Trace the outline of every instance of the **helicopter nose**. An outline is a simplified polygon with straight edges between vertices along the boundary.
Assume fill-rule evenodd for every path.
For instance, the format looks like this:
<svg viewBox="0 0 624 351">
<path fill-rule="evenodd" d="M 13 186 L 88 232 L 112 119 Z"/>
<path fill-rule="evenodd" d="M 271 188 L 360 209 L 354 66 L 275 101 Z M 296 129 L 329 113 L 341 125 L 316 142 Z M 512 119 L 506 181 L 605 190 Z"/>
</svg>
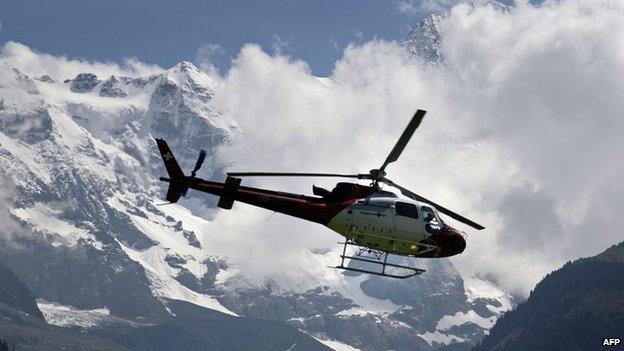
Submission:
<svg viewBox="0 0 624 351">
<path fill-rule="evenodd" d="M 466 246 L 466 234 L 463 232 L 449 226 L 445 226 L 443 232 L 446 236 L 447 240 L 446 239 L 448 249 L 448 253 L 450 256 L 460 254 L 465 250 Z"/>
<path fill-rule="evenodd" d="M 461 233 L 457 233 L 456 235 L 455 233 L 455 247 L 458 253 L 462 253 L 465 250 L 466 246 L 466 239 L 465 234 Z"/>
</svg>

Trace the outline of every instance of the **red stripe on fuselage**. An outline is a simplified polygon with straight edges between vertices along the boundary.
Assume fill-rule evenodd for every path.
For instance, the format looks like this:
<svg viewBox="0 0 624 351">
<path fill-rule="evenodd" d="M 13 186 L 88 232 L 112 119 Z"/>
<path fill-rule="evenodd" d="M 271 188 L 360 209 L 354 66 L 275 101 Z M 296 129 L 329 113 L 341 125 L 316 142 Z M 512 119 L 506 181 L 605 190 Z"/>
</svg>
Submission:
<svg viewBox="0 0 624 351">
<path fill-rule="evenodd" d="M 281 213 L 326 225 L 335 216 L 341 211 L 363 196 L 350 196 L 334 201 L 329 201 L 323 198 L 314 197 L 262 189 L 242 186 L 240 186 L 233 195 L 234 200 Z M 224 195 L 224 184 L 215 182 L 196 179 L 189 188 L 219 196 Z"/>
</svg>

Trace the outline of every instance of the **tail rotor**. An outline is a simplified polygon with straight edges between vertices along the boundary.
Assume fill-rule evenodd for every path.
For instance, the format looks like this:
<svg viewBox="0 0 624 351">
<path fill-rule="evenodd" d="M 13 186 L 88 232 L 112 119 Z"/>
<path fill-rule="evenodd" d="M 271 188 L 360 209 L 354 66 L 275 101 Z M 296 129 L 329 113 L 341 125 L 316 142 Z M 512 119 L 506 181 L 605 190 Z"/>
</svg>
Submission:
<svg viewBox="0 0 624 351">
<path fill-rule="evenodd" d="M 201 167 L 205 159 L 206 155 L 206 151 L 204 150 L 200 150 L 200 153 L 194 168 L 191 173 L 191 179 L 195 178 L 196 173 Z"/>
<path fill-rule="evenodd" d="M 174 203 L 178 201 L 181 196 L 185 196 L 191 184 L 196 177 L 196 172 L 200 169 L 204 162 L 206 155 L 206 151 L 201 149 L 200 153 L 190 177 L 185 176 L 178 163 L 165 140 L 161 139 L 155 139 L 169 177 L 161 177 L 160 180 L 170 183 L 166 197 L 169 202 Z"/>
</svg>

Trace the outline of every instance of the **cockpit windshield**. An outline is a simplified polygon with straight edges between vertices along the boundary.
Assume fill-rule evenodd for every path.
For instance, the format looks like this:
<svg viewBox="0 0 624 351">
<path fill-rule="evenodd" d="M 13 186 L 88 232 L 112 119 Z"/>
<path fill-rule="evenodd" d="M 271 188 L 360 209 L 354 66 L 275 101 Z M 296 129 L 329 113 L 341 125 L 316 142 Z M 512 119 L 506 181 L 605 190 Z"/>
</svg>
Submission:
<svg viewBox="0 0 624 351">
<path fill-rule="evenodd" d="M 425 225 L 425 230 L 431 234 L 435 234 L 439 233 L 442 229 L 442 223 L 435 212 L 431 207 L 426 206 L 422 206 L 421 211 Z"/>
<path fill-rule="evenodd" d="M 438 223 L 440 222 L 437 216 L 432 208 L 427 206 L 422 206 L 421 209 L 422 214 L 423 218 L 426 223 L 431 223 L 433 222 Z"/>
</svg>

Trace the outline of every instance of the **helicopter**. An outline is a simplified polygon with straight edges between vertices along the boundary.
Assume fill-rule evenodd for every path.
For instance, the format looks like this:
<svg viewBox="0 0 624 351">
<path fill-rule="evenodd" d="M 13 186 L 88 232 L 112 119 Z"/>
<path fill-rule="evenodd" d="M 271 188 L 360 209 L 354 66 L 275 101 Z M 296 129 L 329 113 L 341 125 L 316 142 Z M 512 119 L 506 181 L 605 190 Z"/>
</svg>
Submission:
<svg viewBox="0 0 624 351">
<path fill-rule="evenodd" d="M 388 259 L 390 255 L 412 258 L 439 258 L 452 256 L 462 253 L 466 246 L 466 234 L 450 226 L 440 215 L 443 214 L 478 230 L 483 230 L 483 226 L 401 186 L 386 177 L 386 166 L 397 161 L 427 112 L 419 109 L 415 113 L 395 145 L 381 166 L 366 173 L 355 174 L 272 172 L 228 172 L 224 183 L 206 180 L 196 177 L 196 172 L 201 168 L 207 153 L 202 149 L 190 177 L 184 174 L 165 140 L 155 139 L 168 175 L 159 179 L 169 183 L 166 200 L 174 204 L 191 189 L 219 196 L 217 207 L 230 210 L 237 201 L 324 225 L 345 238 L 340 256 L 341 262 L 335 268 L 362 273 L 402 279 L 422 274 L 425 270 Z M 331 191 L 314 185 L 312 187 L 313 196 L 242 186 L 240 181 L 246 177 L 322 177 L 347 178 L 371 181 L 370 185 L 339 181 Z M 381 189 L 380 184 L 385 184 L 398 189 L 405 198 L 400 198 L 397 194 Z"/>
</svg>

